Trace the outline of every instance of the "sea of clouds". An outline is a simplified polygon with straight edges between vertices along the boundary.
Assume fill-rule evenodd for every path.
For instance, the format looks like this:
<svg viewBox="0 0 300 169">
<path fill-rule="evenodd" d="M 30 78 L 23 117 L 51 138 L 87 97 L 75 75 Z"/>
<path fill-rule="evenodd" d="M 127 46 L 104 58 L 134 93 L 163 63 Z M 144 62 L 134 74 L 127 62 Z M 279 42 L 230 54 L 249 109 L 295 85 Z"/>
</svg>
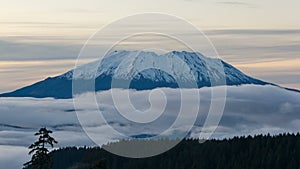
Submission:
<svg viewBox="0 0 300 169">
<path fill-rule="evenodd" d="M 180 93 L 185 92 L 199 94 L 200 98 L 199 103 L 199 110 L 197 118 L 191 118 L 195 107 L 195 102 L 194 97 L 187 98 L 186 102 L 191 111 L 184 112 L 184 116 L 182 116 L 182 123 L 179 123 L 163 135 L 166 136 L 177 136 L 191 127 L 189 122 L 195 122 L 192 130 L 188 133 L 190 137 L 198 138 L 201 132 L 209 132 L 213 131 L 215 126 L 210 126 L 202 127 L 208 114 L 212 99 L 221 100 L 225 98 L 212 98 L 211 92 L 211 88 L 191 89 L 174 89 L 162 88 L 154 92 L 150 90 L 146 91 L 141 91 L 129 90 L 130 101 L 137 110 L 144 111 L 150 110 L 141 117 L 152 118 L 153 113 L 160 111 L 162 107 L 164 108 L 159 117 L 152 122 L 148 123 L 141 123 L 133 122 L 123 117 L 119 112 L 120 108 L 124 111 L 129 112 L 133 110 L 128 105 L 128 98 L 124 97 L 128 90 L 116 89 L 112 89 L 118 98 L 118 102 L 119 110 L 115 105 L 113 98 L 112 100 L 111 90 L 96 93 L 95 99 L 98 104 L 96 108 L 92 101 L 94 98 L 94 94 L 85 94 L 86 102 L 80 102 L 80 109 L 76 109 L 72 99 L 60 99 L 46 98 L 42 99 L 32 98 L 0 98 L 0 166 L 7 168 L 21 168 L 22 164 L 30 158 L 27 148 L 36 138 L 33 134 L 41 127 L 46 127 L 54 131 L 53 135 L 59 143 L 56 147 L 73 146 L 97 146 L 84 131 L 87 131 L 96 137 L 97 143 L 104 144 L 110 141 L 126 138 L 126 136 L 136 136 L 140 134 L 160 134 L 167 130 L 175 121 L 179 113 L 181 100 Z M 226 103 L 219 126 L 211 137 L 218 138 L 231 137 L 239 135 L 272 134 L 287 132 L 300 132 L 300 93 L 291 91 L 274 86 L 268 85 L 264 86 L 248 85 L 221 87 L 214 87 L 215 92 L 227 90 Z M 80 124 L 84 121 L 84 129 Z M 111 132 L 113 130 L 117 132 Z"/>
</svg>

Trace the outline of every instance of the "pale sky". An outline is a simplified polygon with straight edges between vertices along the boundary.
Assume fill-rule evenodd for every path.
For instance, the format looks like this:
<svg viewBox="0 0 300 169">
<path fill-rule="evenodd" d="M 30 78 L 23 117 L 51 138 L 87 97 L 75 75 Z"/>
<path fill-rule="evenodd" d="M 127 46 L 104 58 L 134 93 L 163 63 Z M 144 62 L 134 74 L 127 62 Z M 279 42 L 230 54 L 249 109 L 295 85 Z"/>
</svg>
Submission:
<svg viewBox="0 0 300 169">
<path fill-rule="evenodd" d="M 300 89 L 300 1 L 296 0 L 239 0 L 235 1 L 221 0 L 154 0 L 150 1 L 136 0 L 127 1 L 117 0 L 104 1 L 100 0 L 42 0 L 11 0 L 7 1 L 2 0 L 0 8 L 0 92 L 7 92 L 43 79 L 47 77 L 60 74 L 74 67 L 75 60 L 83 44 L 95 31 L 117 19 L 133 14 L 145 12 L 160 12 L 178 16 L 185 19 L 204 31 L 212 41 L 219 53 L 221 58 L 248 74 L 261 79 L 288 87 Z"/>
</svg>

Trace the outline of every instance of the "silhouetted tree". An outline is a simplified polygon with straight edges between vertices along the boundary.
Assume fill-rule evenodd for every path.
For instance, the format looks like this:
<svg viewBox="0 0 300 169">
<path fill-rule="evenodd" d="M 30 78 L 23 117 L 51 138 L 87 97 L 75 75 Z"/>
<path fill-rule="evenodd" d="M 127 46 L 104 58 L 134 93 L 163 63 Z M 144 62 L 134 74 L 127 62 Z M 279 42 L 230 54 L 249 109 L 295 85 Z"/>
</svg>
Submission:
<svg viewBox="0 0 300 169">
<path fill-rule="evenodd" d="M 40 129 L 36 134 L 35 132 L 35 136 L 39 136 L 39 139 L 31 145 L 29 147 L 30 150 L 29 155 L 32 155 L 32 157 L 30 161 L 24 164 L 24 168 L 37 169 L 52 169 L 53 167 L 52 159 L 50 155 L 49 157 L 49 151 L 47 148 L 47 146 L 51 146 L 52 149 L 54 145 L 54 144 L 58 143 L 54 138 L 49 135 L 53 132 L 51 130 L 47 130 L 44 126 L 44 128 L 40 128 Z"/>
</svg>

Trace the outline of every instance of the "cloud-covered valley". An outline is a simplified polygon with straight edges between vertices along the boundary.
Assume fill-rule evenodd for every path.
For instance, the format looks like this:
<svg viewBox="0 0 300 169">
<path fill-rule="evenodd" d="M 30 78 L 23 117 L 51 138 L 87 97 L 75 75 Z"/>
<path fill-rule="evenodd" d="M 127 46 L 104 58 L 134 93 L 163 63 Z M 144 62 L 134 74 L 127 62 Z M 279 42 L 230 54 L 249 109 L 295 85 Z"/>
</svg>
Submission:
<svg viewBox="0 0 300 169">
<path fill-rule="evenodd" d="M 125 118 L 119 113 L 120 107 L 125 111 L 131 112 L 130 106 L 126 105 L 128 100 L 124 95 L 127 91 L 119 89 L 115 89 L 119 100 L 119 110 L 114 104 L 111 94 L 111 90 L 97 93 L 96 98 L 98 105 L 95 107 L 91 101 L 93 99 L 92 94 L 87 94 L 88 101 L 81 103 L 81 109 L 77 109 L 77 113 L 72 99 L 57 99 L 47 98 L 43 99 L 29 98 L 0 98 L 0 151 L 8 153 L 0 156 L 0 166 L 11 166 L 8 157 L 23 156 L 18 163 L 14 163 L 14 165 L 20 165 L 28 159 L 26 148 L 29 145 L 36 139 L 33 135 L 36 130 L 41 127 L 46 126 L 54 131 L 53 135 L 59 142 L 58 146 L 94 146 L 96 145 L 88 136 L 84 131 L 78 119 L 85 122 L 84 126 L 86 131 L 97 137 L 97 143 L 105 144 L 110 141 L 141 134 L 152 134 L 156 135 L 164 132 L 173 124 L 177 117 L 181 101 L 180 92 L 187 92 L 197 94 L 200 96 L 198 117 L 192 118 L 195 102 L 192 97 L 186 99 L 187 107 L 190 107 L 191 112 L 184 112 L 182 119 L 183 123 L 178 123 L 173 129 L 163 134 L 167 136 L 175 135 L 187 129 L 192 126 L 185 126 L 191 121 L 195 121 L 194 127 L 188 134 L 192 137 L 199 137 L 201 132 L 210 132 L 215 126 L 208 126 L 202 128 L 208 113 L 211 103 L 211 99 L 219 100 L 224 98 L 211 98 L 211 88 L 191 89 L 175 89 L 161 88 L 158 93 L 151 93 L 151 90 L 147 91 L 139 91 L 131 90 L 129 91 L 131 102 L 137 110 L 143 111 L 151 109 L 149 114 L 144 114 L 145 119 L 152 118 L 153 113 L 158 112 L 165 100 L 166 100 L 165 108 L 160 117 L 149 123 L 139 123 L 133 122 Z M 274 86 L 267 85 L 265 86 L 244 85 L 240 86 L 233 86 L 227 87 L 227 94 L 225 108 L 217 130 L 213 133 L 212 137 L 217 138 L 231 137 L 236 135 L 263 134 L 269 133 L 274 134 L 285 132 L 299 132 L 300 128 L 300 93 L 290 91 Z M 214 87 L 215 92 L 224 91 L 224 87 Z M 101 111 L 102 116 L 94 116 Z M 118 132 L 111 132 L 112 129 Z M 120 132 L 123 136 L 119 135 Z"/>
</svg>

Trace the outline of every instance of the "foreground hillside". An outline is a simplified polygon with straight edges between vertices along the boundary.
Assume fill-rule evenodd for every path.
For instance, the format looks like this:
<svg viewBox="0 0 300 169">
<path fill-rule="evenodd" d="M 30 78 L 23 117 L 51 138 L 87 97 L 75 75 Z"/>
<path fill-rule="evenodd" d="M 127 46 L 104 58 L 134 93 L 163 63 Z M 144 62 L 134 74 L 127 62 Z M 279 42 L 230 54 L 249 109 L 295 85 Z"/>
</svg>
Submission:
<svg viewBox="0 0 300 169">
<path fill-rule="evenodd" d="M 104 168 L 115 169 L 199 169 L 300 169 L 300 134 L 281 134 L 283 135 L 274 136 L 236 137 L 231 139 L 217 140 L 209 140 L 202 144 L 200 144 L 198 140 L 185 140 L 171 150 L 158 156 L 142 159 L 130 159 L 114 155 L 100 148 L 83 148 L 69 147 L 53 151 L 51 154 L 54 159 L 54 169 L 79 168 L 77 169 L 91 168 L 106 169 Z M 168 142 L 167 140 L 153 141 L 154 140 L 142 141 L 136 141 L 123 141 L 111 144 L 106 146 L 118 146 L 122 144 L 127 144 L 128 146 L 132 146 L 138 142 L 141 144 L 159 144 L 162 142 Z"/>
</svg>

